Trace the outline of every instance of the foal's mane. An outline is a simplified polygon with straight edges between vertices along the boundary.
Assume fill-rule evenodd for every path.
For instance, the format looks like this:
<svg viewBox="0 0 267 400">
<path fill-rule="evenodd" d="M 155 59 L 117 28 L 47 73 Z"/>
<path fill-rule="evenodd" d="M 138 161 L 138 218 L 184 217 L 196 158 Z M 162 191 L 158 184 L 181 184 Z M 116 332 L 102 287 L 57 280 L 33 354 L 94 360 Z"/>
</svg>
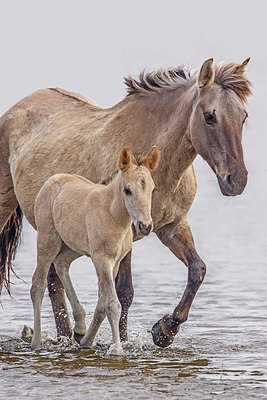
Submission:
<svg viewBox="0 0 267 400">
<path fill-rule="evenodd" d="M 99 183 L 103 185 L 107 185 L 114 179 L 117 174 L 118 174 L 119 170 L 117 169 L 112 175 L 107 178 L 105 178 L 99 182 Z"/>
<path fill-rule="evenodd" d="M 109 177 L 105 178 L 99 182 L 99 184 L 106 185 L 107 185 L 112 182 L 114 178 L 115 178 L 119 171 L 119 169 L 116 169 Z M 135 161 L 138 166 L 142 165 L 143 161 L 144 161 L 144 157 L 140 156 L 135 156 Z"/>
<path fill-rule="evenodd" d="M 154 92 L 161 92 L 165 90 L 173 90 L 177 88 L 194 84 L 197 79 L 198 71 L 188 66 L 181 66 L 174 68 L 160 69 L 152 72 L 146 73 L 142 71 L 139 76 L 139 81 L 130 76 L 125 78 L 124 80 L 127 87 L 127 96 L 137 93 L 137 94 L 142 95 Z M 234 63 L 226 63 L 224 62 L 214 67 L 215 71 L 215 82 L 219 84 L 224 88 L 233 90 L 236 93 L 243 103 L 247 103 L 247 98 L 251 93 L 251 88 L 250 90 L 251 83 L 239 69 L 239 65 Z"/>
</svg>

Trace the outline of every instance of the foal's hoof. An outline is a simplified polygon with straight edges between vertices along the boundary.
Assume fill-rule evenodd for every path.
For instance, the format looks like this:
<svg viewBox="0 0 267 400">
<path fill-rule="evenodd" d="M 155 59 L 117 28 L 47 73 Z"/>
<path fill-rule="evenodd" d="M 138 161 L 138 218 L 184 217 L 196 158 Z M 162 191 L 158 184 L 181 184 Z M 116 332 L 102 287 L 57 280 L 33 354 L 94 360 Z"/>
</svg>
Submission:
<svg viewBox="0 0 267 400">
<path fill-rule="evenodd" d="M 40 341 L 36 341 L 34 338 L 31 343 L 31 349 L 34 351 L 38 351 L 42 349 L 42 342 Z"/>
<path fill-rule="evenodd" d="M 122 347 L 120 344 L 112 344 L 109 349 L 107 353 L 108 356 L 120 356 L 124 354 Z"/>
<path fill-rule="evenodd" d="M 76 342 L 80 344 L 81 341 L 84 336 L 84 335 L 79 334 L 75 332 L 74 331 L 73 336 Z"/>
<path fill-rule="evenodd" d="M 167 347 L 173 343 L 174 337 L 175 336 L 170 336 L 163 333 L 161 325 L 163 319 L 161 319 L 155 323 L 152 328 L 151 332 L 154 344 L 159 347 L 163 348 Z"/>
</svg>

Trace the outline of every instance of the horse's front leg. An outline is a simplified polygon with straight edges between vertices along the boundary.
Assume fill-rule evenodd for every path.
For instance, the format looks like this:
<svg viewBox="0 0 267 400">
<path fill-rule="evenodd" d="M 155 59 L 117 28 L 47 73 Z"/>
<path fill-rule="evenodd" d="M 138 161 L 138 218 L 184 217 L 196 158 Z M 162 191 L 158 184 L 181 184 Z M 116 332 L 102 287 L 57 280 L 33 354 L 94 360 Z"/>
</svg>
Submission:
<svg viewBox="0 0 267 400">
<path fill-rule="evenodd" d="M 115 281 L 116 290 L 118 298 L 121 304 L 121 315 L 119 324 L 120 338 L 122 342 L 127 341 L 127 325 L 128 311 L 133 301 L 134 291 L 132 283 L 131 264 L 131 250 L 123 259 L 120 264 L 118 272 Z"/>
<path fill-rule="evenodd" d="M 51 301 L 53 311 L 55 319 L 57 334 L 58 339 L 62 336 L 72 338 L 72 330 L 67 308 L 65 297 L 65 291 L 61 281 L 56 272 L 53 263 L 50 268 L 47 280 L 49 296 Z"/>
<path fill-rule="evenodd" d="M 171 315 L 166 315 L 153 326 L 152 331 L 153 340 L 156 345 L 160 347 L 166 347 L 172 343 L 175 335 L 178 333 L 180 325 L 187 320 L 190 308 L 197 292 L 205 276 L 206 271 L 206 267 L 196 251 L 191 231 L 189 226 L 187 220 L 183 220 L 180 224 L 170 224 L 160 229 L 157 234 L 162 243 L 168 247 L 173 253 L 177 257 L 188 267 L 188 280 L 187 285 L 181 300 Z"/>
</svg>

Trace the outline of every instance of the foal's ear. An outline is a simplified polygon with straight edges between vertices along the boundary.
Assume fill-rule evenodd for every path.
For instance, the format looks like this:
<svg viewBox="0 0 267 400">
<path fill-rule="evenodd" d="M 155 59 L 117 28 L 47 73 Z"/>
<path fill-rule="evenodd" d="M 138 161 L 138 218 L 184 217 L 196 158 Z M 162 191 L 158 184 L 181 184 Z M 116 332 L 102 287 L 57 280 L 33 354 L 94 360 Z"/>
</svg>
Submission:
<svg viewBox="0 0 267 400">
<path fill-rule="evenodd" d="M 250 60 L 250 57 L 248 58 L 241 64 L 236 67 L 235 72 L 237 74 L 243 75 L 245 72 L 246 67 Z"/>
<path fill-rule="evenodd" d="M 122 150 L 119 161 L 118 165 L 120 170 L 124 172 L 126 171 L 132 166 L 133 162 L 131 155 L 128 148 L 126 148 Z"/>
<path fill-rule="evenodd" d="M 213 84 L 215 75 L 215 73 L 214 69 L 212 65 L 213 61 L 213 58 L 210 58 L 204 62 L 201 68 L 198 79 L 198 85 L 200 89 L 209 87 Z"/>
<path fill-rule="evenodd" d="M 153 146 L 152 150 L 150 153 L 142 163 L 144 165 L 151 171 L 155 169 L 157 167 L 160 156 L 159 152 L 156 146 Z"/>
</svg>

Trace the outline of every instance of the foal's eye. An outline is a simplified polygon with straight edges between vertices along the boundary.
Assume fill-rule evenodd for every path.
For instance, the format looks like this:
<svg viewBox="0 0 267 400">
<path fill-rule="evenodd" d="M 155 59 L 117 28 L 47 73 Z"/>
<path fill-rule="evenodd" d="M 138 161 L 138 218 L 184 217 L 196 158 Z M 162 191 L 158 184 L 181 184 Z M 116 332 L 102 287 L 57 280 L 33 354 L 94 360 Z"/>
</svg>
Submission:
<svg viewBox="0 0 267 400">
<path fill-rule="evenodd" d="M 245 110 L 245 116 L 243 122 L 243 124 L 246 120 L 248 116 L 248 114 Z"/>
<path fill-rule="evenodd" d="M 124 189 L 124 193 L 128 196 L 132 194 L 132 192 L 129 188 L 125 187 Z"/>
<path fill-rule="evenodd" d="M 216 117 L 214 113 L 205 112 L 203 113 L 205 120 L 205 122 L 210 125 L 211 125 L 215 124 L 217 120 L 216 121 Z"/>
<path fill-rule="evenodd" d="M 155 186 L 154 189 L 153 188 L 152 193 L 154 193 L 157 189 Z"/>
</svg>

